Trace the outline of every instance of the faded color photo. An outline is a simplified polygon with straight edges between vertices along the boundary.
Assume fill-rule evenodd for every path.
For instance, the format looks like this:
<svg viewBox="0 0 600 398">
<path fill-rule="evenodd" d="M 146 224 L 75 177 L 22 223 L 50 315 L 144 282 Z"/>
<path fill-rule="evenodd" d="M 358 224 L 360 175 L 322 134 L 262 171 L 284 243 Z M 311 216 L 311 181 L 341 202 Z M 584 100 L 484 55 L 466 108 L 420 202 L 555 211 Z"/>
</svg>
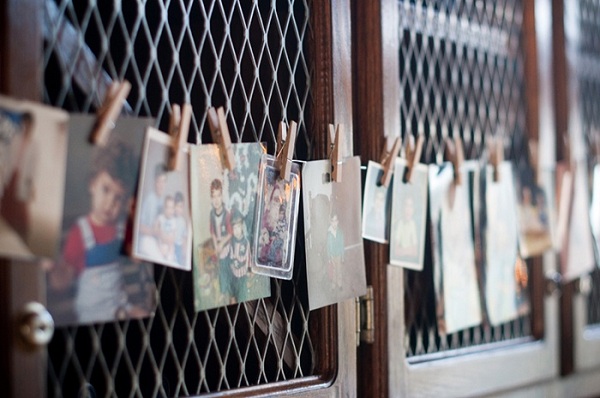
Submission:
<svg viewBox="0 0 600 398">
<path fill-rule="evenodd" d="M 503 162 L 499 167 L 500 180 L 493 182 L 493 166 L 486 165 L 485 196 L 485 301 L 489 322 L 495 326 L 514 319 L 518 316 L 517 281 L 518 252 L 518 229 L 516 217 L 516 199 L 511 162 Z"/>
<path fill-rule="evenodd" d="M 270 296 L 270 281 L 268 277 L 255 274 L 250 271 L 251 247 L 254 237 L 253 227 L 254 223 L 259 164 L 263 151 L 261 145 L 256 143 L 233 144 L 236 168 L 228 170 L 223 167 L 219 147 L 215 145 L 200 145 L 191 147 L 190 167 L 193 235 L 193 258 L 194 302 L 196 311 L 204 310 Z"/>
<path fill-rule="evenodd" d="M 365 182 L 362 225 L 362 232 L 363 238 L 382 243 L 388 243 L 389 235 L 391 204 L 391 192 L 392 194 L 391 184 L 387 187 L 380 185 L 379 182 L 384 172 L 382 166 L 375 162 L 369 160 Z M 396 179 L 392 178 L 392 181 Z"/>
<path fill-rule="evenodd" d="M 432 246 L 434 253 L 434 283 L 436 294 L 436 311 L 438 322 L 438 332 L 442 335 L 455 332 L 481 323 L 482 317 L 475 260 L 470 195 L 471 186 L 467 169 L 475 166 L 466 162 L 462 169 L 462 184 L 456 184 L 453 179 L 453 166 L 447 162 L 441 166 L 429 165 L 430 215 L 432 226 Z"/>
<path fill-rule="evenodd" d="M 416 270 L 423 270 L 427 209 L 427 187 L 428 171 L 427 166 L 418 164 L 412 174 L 411 182 L 405 182 L 400 178 L 393 178 L 392 215 L 390 243 L 390 264 Z M 402 159 L 396 159 L 394 175 L 403 176 L 406 169 L 406 161 Z"/>
<path fill-rule="evenodd" d="M 293 162 L 289 180 L 280 179 L 280 171 L 274 167 L 274 159 L 266 154 L 262 160 L 259 175 L 259 184 L 257 200 L 257 209 L 254 247 L 255 251 L 253 270 L 257 273 L 288 280 L 292 278 L 293 270 L 296 231 L 299 206 L 300 182 L 299 166 Z"/>
<path fill-rule="evenodd" d="M 132 260 L 125 255 L 125 238 L 132 216 L 131 212 L 138 175 L 144 132 L 152 119 L 119 119 L 105 146 L 93 146 L 87 140 L 95 122 L 95 116 L 73 115 L 70 124 L 61 254 L 55 262 L 47 265 L 48 307 L 58 325 L 87 324 L 150 316 L 156 307 L 156 298 L 152 264 Z"/>
<path fill-rule="evenodd" d="M 552 215 L 551 210 L 548 205 L 547 195 L 544 189 L 540 186 L 536 184 L 533 173 L 530 169 L 522 169 L 515 174 L 516 192 L 518 203 L 519 246 L 521 255 L 525 258 L 537 256 L 552 248 Z"/>
<path fill-rule="evenodd" d="M 561 272 L 566 281 L 571 281 L 593 270 L 596 264 L 592 231 L 590 224 L 589 213 L 590 205 L 589 198 L 588 177 L 587 168 L 585 162 L 580 161 L 571 166 L 571 171 L 573 178 L 571 207 L 566 230 L 567 232 L 563 239 L 561 251 Z"/>
<path fill-rule="evenodd" d="M 68 121 L 69 117 L 66 112 L 31 102 L 14 100 L 0 96 L 0 255 L 27 260 L 37 257 L 55 258 L 59 247 L 62 207 L 64 192 Z"/>
<path fill-rule="evenodd" d="M 330 182 L 331 164 L 329 160 L 307 162 L 303 168 L 302 174 L 303 184 L 303 207 L 304 211 L 306 260 L 309 306 L 311 310 L 365 294 L 366 290 L 365 264 L 361 226 L 361 191 L 360 158 L 355 157 L 344 160 L 343 166 L 343 182 Z"/>
<path fill-rule="evenodd" d="M 597 258 L 600 259 L 600 165 L 596 164 L 593 169 L 592 195 L 592 199 L 590 207 L 590 219 L 591 227 L 594 239 L 596 254 Z"/>
<path fill-rule="evenodd" d="M 138 194 L 135 227 L 133 237 L 133 255 L 138 258 L 184 270 L 191 270 L 191 260 L 192 242 L 190 207 L 189 178 L 189 149 L 181 150 L 182 166 L 181 170 L 168 170 L 169 150 L 171 139 L 168 135 L 153 128 L 148 128 L 146 135 Z"/>
</svg>

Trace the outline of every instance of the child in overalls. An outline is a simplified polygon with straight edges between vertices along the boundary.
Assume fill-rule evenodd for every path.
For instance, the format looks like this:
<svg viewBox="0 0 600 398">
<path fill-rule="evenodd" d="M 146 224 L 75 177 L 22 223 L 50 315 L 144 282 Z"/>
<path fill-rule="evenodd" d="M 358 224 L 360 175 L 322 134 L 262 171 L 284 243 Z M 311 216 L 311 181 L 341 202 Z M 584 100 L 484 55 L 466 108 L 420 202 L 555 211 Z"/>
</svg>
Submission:
<svg viewBox="0 0 600 398">
<path fill-rule="evenodd" d="M 91 199 L 91 208 L 87 215 L 81 216 L 69 231 L 63 250 L 63 259 L 68 267 L 72 269 L 77 277 L 77 290 L 74 305 L 79 323 L 115 320 L 137 311 L 128 304 L 128 299 L 124 289 L 123 277 L 119 260 L 124 237 L 125 221 L 125 211 L 128 207 L 136 177 L 132 173 L 134 159 L 130 148 L 121 142 L 114 141 L 107 146 L 99 149 L 94 160 L 92 175 L 88 187 Z"/>
</svg>

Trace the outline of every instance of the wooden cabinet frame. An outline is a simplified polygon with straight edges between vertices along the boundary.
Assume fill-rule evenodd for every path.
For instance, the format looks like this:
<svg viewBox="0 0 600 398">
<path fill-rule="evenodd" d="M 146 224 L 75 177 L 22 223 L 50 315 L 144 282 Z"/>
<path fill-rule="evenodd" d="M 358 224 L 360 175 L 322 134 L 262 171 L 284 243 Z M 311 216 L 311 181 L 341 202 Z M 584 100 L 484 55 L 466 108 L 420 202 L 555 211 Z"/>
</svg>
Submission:
<svg viewBox="0 0 600 398">
<path fill-rule="evenodd" d="M 366 243 L 367 269 L 368 283 L 373 285 L 375 293 L 375 344 L 360 346 L 359 353 L 359 394 L 366 396 L 466 396 L 492 394 L 556 378 L 559 372 L 558 351 L 558 295 L 545 296 L 545 273 L 554 272 L 556 265 L 554 256 L 547 255 L 542 263 L 541 259 L 534 260 L 532 275 L 532 330 L 537 340 L 504 345 L 497 349 L 475 348 L 472 353 L 416 364 L 408 364 L 405 349 L 404 298 L 404 269 L 387 265 L 388 261 L 387 246 Z M 354 70 L 355 94 L 355 130 L 369 132 L 367 137 L 361 136 L 360 155 L 367 159 L 378 159 L 385 137 L 394 137 L 400 134 L 400 102 L 402 93 L 399 82 L 399 12 L 398 1 L 382 0 L 374 2 L 363 2 L 356 0 L 354 4 L 355 48 Z M 525 70 L 527 83 L 527 126 L 531 138 L 538 138 L 540 122 L 546 128 L 545 118 L 552 109 L 538 110 L 537 57 L 533 2 L 524 2 L 524 24 Z M 543 144 L 553 146 L 549 136 L 539 137 Z"/>
<path fill-rule="evenodd" d="M 350 5 L 348 0 L 310 1 L 312 30 L 310 39 L 314 42 L 311 59 L 314 63 L 315 75 L 313 85 L 315 158 L 327 155 L 327 123 L 345 123 L 348 132 L 352 132 L 352 67 Z M 23 303 L 34 300 L 45 303 L 44 274 L 36 265 L 3 260 L 0 265 L 0 333 L 3 343 L 0 347 L 0 396 L 44 396 L 46 391 L 46 350 L 28 350 L 18 342 L 15 320 Z M 270 395 L 276 393 L 283 393 L 301 396 L 354 396 L 356 392 L 356 308 L 354 300 L 348 300 L 337 305 L 326 308 L 313 315 L 316 319 L 316 326 L 326 345 L 334 344 L 333 349 L 315 353 L 319 365 L 314 373 L 323 375 L 214 394 L 219 395 Z M 40 101 L 43 84 L 42 69 L 43 39 L 41 33 L 44 0 L 7 0 L 0 3 L 0 93 L 20 98 Z"/>
<path fill-rule="evenodd" d="M 557 108 L 557 156 L 564 156 L 567 149 L 564 144 L 558 137 L 558 133 L 562 131 L 583 131 L 583 125 L 578 71 L 581 62 L 579 49 L 581 34 L 578 15 L 578 9 L 579 1 L 553 0 L 552 5 L 554 34 L 553 41 L 554 48 L 555 78 L 555 84 L 559 89 L 556 100 Z M 588 303 L 588 297 L 584 289 L 577 289 L 581 280 L 576 280 L 563 286 L 563 313 L 561 321 L 562 334 L 567 337 L 570 350 L 563 357 L 562 373 L 566 375 L 574 374 L 583 375 L 594 370 L 600 369 L 600 325 L 588 325 L 587 313 Z M 595 374 L 588 373 L 587 384 L 576 383 L 571 387 L 574 395 L 585 395 L 597 393 L 600 388 L 600 381 Z M 591 392 L 589 382 L 591 381 L 593 387 Z"/>
</svg>

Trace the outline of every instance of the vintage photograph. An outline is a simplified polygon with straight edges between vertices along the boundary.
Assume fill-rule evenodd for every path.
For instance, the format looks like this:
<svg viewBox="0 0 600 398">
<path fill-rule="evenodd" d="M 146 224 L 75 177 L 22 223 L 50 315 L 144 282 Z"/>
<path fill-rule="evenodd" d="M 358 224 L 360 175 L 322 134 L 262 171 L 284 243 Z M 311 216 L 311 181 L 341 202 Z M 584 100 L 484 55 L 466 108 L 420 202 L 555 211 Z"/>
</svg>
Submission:
<svg viewBox="0 0 600 398">
<path fill-rule="evenodd" d="M 379 182 L 383 174 L 383 169 L 381 165 L 372 161 L 368 162 L 365 184 L 363 208 L 362 231 L 363 238 L 381 243 L 388 243 L 389 239 L 389 234 L 391 207 L 391 184 L 387 187 L 380 185 Z"/>
<path fill-rule="evenodd" d="M 191 148 L 190 168 L 193 236 L 193 255 L 194 303 L 196 311 L 204 310 L 270 296 L 270 281 L 268 277 L 252 273 L 250 269 L 251 245 L 254 239 L 254 224 L 259 165 L 264 150 L 259 143 L 233 144 L 236 168 L 228 171 L 222 164 L 220 150 L 217 145 L 198 145 Z"/>
<path fill-rule="evenodd" d="M 181 170 L 168 170 L 169 150 L 171 139 L 168 135 L 154 128 L 148 128 L 145 141 L 136 206 L 135 224 L 133 238 L 133 257 L 184 270 L 191 270 L 192 235 L 191 230 L 189 179 L 189 148 L 182 149 L 180 154 L 183 158 Z"/>
<path fill-rule="evenodd" d="M 300 169 L 298 164 L 293 163 L 289 181 L 281 179 L 279 170 L 274 165 L 274 158 L 264 154 L 260 167 L 256 217 L 253 270 L 257 273 L 283 279 L 292 279 L 293 269 L 296 231 L 299 207 L 300 181 Z"/>
<path fill-rule="evenodd" d="M 567 234 L 563 238 L 563 245 L 561 251 L 561 272 L 563 277 L 567 282 L 575 279 L 591 271 L 595 266 L 595 258 L 593 238 L 589 218 L 589 198 L 588 177 L 587 168 L 585 162 L 581 161 L 574 164 L 571 168 L 571 174 L 573 177 L 571 207 L 566 230 Z"/>
<path fill-rule="evenodd" d="M 593 169 L 592 190 L 592 198 L 590 208 L 590 222 L 593 235 L 596 253 L 596 258 L 600 260 L 600 165 L 596 164 Z"/>
<path fill-rule="evenodd" d="M 339 182 L 331 182 L 331 162 L 327 160 L 307 162 L 302 169 L 306 259 L 309 307 L 312 310 L 365 294 L 366 290 L 365 266 L 362 235 L 360 226 L 361 216 L 361 174 L 359 157 L 353 157 L 345 160 L 343 164 L 343 180 Z"/>
<path fill-rule="evenodd" d="M 470 170 L 477 166 L 473 163 L 465 162 L 461 171 L 463 177 L 460 185 L 453 182 L 453 164 L 445 163 L 441 166 L 429 165 L 429 177 L 430 217 L 432 224 L 432 246 L 434 253 L 434 284 L 437 298 L 436 311 L 438 319 L 438 332 L 442 335 L 455 332 L 481 323 L 482 317 L 476 268 L 472 224 L 472 212 L 470 200 L 471 185 L 469 176 Z"/>
<path fill-rule="evenodd" d="M 394 178 L 393 187 L 390 244 L 390 264 L 421 271 L 423 268 L 427 210 L 428 169 L 426 165 L 417 164 L 412 174 L 411 182 L 405 182 L 400 178 Z M 406 161 L 402 159 L 396 159 L 394 176 L 403 176 L 406 169 Z"/>
<path fill-rule="evenodd" d="M 67 145 L 68 114 L 61 110 L 26 101 L 19 101 L 0 96 L 0 255 L 25 260 L 37 257 L 55 258 L 59 247 L 60 227 L 64 190 L 64 180 Z"/>
<path fill-rule="evenodd" d="M 518 251 L 518 229 L 516 217 L 516 197 L 511 162 L 504 162 L 498 166 L 500 178 L 497 182 L 493 182 L 493 166 L 486 165 L 485 192 L 485 235 L 484 239 L 485 267 L 485 300 L 488 318 L 491 325 L 495 326 L 509 321 L 518 317 L 517 281 Z"/>
<path fill-rule="evenodd" d="M 518 203 L 518 216 L 519 246 L 521 257 L 528 258 L 541 255 L 546 251 L 552 248 L 552 214 L 548 205 L 547 194 L 543 188 L 536 184 L 532 170 L 528 168 L 521 168 L 515 175 L 516 192 Z"/>
<path fill-rule="evenodd" d="M 56 261 L 46 263 L 48 307 L 57 325 L 87 324 L 150 316 L 155 311 L 156 299 L 152 264 L 133 260 L 126 256 L 125 239 L 130 224 L 145 129 L 154 121 L 150 119 L 119 118 L 105 146 L 95 146 L 89 143 L 89 135 L 95 123 L 95 115 L 71 115 L 69 133 L 66 182 L 62 230 L 61 254 Z"/>
</svg>

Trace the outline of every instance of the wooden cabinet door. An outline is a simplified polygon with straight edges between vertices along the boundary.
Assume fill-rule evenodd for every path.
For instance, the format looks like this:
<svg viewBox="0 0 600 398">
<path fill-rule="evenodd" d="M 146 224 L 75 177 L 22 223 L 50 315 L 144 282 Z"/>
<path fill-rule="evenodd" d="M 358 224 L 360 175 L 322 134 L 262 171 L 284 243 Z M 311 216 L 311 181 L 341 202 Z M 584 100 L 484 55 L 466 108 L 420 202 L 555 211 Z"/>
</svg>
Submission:
<svg viewBox="0 0 600 398">
<path fill-rule="evenodd" d="M 26 304 L 30 302 L 45 303 L 43 274 L 35 264 L 31 264 L 4 259 L 0 261 L 0 340 L 0 396 L 43 396 L 45 375 L 43 368 L 45 361 L 45 348 L 34 348 L 23 343 L 18 329 L 20 316 Z M 4 1 L 0 6 L 0 24 L 2 28 L 0 39 L 0 94 L 13 96 L 17 98 L 40 101 L 42 79 L 40 65 L 42 53 L 42 44 L 40 27 L 38 21 L 41 17 L 38 1 L 31 0 L 23 1 Z M 22 18 L 23 14 L 29 17 Z"/>
<path fill-rule="evenodd" d="M 352 131 L 352 103 L 350 7 L 348 0 L 273 2 L 186 1 L 178 2 L 152 1 L 108 2 L 57 0 L 17 1 L 3 2 L 0 71 L 0 86 L 4 94 L 37 100 L 71 111 L 92 113 L 100 105 L 99 86 L 127 78 L 133 86 L 125 112 L 135 116 L 155 116 L 158 126 L 165 131 L 171 103 L 190 101 L 195 108 L 189 140 L 196 143 L 210 142 L 205 112 L 207 107 L 225 105 L 233 142 L 262 141 L 273 152 L 278 122 L 282 119 L 299 121 L 296 159 L 311 160 L 327 156 L 327 123 L 343 123 Z M 0 355 L 5 396 L 55 396 L 91 393 L 102 395 L 271 395 L 283 393 L 305 396 L 356 396 L 355 305 L 353 300 L 313 312 L 308 311 L 302 236 L 299 232 L 294 278 L 290 282 L 272 281 L 273 295 L 268 299 L 197 313 L 189 305 L 192 274 L 156 266 L 155 277 L 159 293 L 159 306 L 153 319 L 109 323 L 90 326 L 58 328 L 47 350 L 27 351 L 18 346 L 14 332 L 15 311 L 25 299 L 44 301 L 44 276 L 37 266 L 12 263 L 0 266 L 0 309 L 3 343 Z"/>
<path fill-rule="evenodd" d="M 451 1 L 434 3 L 383 0 L 375 2 L 353 2 L 354 53 L 355 130 L 362 132 L 358 152 L 366 159 L 378 160 L 386 138 L 421 134 L 426 137 L 421 163 L 439 163 L 443 160 L 445 138 L 459 134 L 464 143 L 466 158 L 475 160 L 483 158 L 486 139 L 502 130 L 506 158 L 520 164 L 528 161 L 527 139 L 537 140 L 541 118 L 538 111 L 537 56 L 533 2 L 483 2 Z M 556 376 L 558 372 L 557 296 L 545 296 L 545 274 L 556 269 L 555 258 L 528 260 L 530 312 L 511 322 L 495 327 L 486 324 L 442 337 L 437 331 L 431 258 L 427 256 L 424 270 L 420 273 L 389 266 L 388 246 L 366 242 L 367 278 L 374 290 L 375 340 L 373 344 L 360 344 L 358 358 L 359 395 L 368 396 L 458 396 L 492 394 Z"/>
</svg>

